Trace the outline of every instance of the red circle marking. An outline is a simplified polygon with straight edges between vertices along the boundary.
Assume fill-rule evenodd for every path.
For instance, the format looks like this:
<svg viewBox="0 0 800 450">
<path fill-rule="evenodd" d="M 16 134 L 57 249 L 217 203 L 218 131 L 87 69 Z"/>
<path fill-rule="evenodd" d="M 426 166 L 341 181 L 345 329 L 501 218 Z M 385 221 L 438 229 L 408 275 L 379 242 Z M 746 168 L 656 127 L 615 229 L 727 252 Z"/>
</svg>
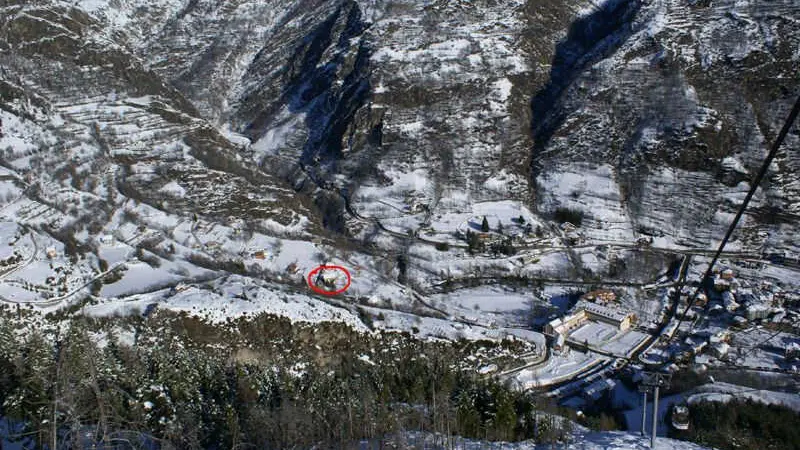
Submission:
<svg viewBox="0 0 800 450">
<path fill-rule="evenodd" d="M 316 293 L 329 296 L 337 295 L 345 292 L 351 286 L 351 276 L 349 271 L 345 268 L 341 266 L 331 265 L 320 265 L 320 266 L 311 271 L 307 276 L 307 284 Z M 347 284 L 342 288 L 335 291 L 328 291 L 317 286 L 312 281 L 312 277 L 321 270 L 338 270 L 344 272 L 347 278 Z"/>
</svg>

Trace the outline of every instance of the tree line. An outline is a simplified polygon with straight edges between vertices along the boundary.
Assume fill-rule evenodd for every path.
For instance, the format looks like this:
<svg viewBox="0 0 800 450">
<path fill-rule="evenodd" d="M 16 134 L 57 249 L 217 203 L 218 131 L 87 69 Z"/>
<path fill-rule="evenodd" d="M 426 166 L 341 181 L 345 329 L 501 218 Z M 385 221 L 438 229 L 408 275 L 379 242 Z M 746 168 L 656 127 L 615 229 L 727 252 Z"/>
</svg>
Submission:
<svg viewBox="0 0 800 450">
<path fill-rule="evenodd" d="M 465 343 L 422 342 L 400 332 L 375 335 L 359 334 L 334 324 L 305 328 L 268 315 L 215 327 L 188 317 L 162 312 L 147 317 L 134 317 L 135 343 L 101 331 L 111 323 L 76 316 L 58 332 L 45 328 L 23 329 L 9 317 L 0 318 L 0 414 L 16 423 L 15 433 L 41 448 L 84 448 L 88 440 L 102 448 L 226 449 L 239 448 L 345 448 L 362 439 L 380 439 L 408 431 L 422 431 L 488 440 L 553 442 L 568 439 L 570 424 L 541 412 L 547 405 L 541 400 L 480 376 L 463 364 Z M 243 347 L 254 357 L 240 358 Z"/>
<path fill-rule="evenodd" d="M 800 413 L 782 405 L 769 405 L 748 399 L 732 399 L 726 402 L 705 401 L 689 404 L 689 429 L 685 431 L 670 429 L 670 437 L 687 440 L 711 447 L 722 449 L 757 450 L 769 449 L 782 450 L 793 450 L 800 449 L 800 430 L 797 425 L 800 421 Z"/>
</svg>

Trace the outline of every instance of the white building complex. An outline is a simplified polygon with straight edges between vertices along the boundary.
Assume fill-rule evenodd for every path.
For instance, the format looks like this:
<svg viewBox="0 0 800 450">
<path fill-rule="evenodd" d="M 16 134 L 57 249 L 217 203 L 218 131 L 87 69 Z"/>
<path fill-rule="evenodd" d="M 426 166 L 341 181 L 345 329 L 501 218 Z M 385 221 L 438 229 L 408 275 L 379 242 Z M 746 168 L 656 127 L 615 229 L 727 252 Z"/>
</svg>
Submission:
<svg viewBox="0 0 800 450">
<path fill-rule="evenodd" d="M 630 328 L 635 318 L 633 313 L 623 311 L 619 309 L 600 305 L 584 301 L 579 301 L 576 305 L 573 313 L 564 317 L 555 319 L 549 322 L 545 328 L 545 333 L 554 336 L 562 334 L 566 335 L 571 331 L 578 328 L 588 321 L 594 321 L 607 323 L 619 328 L 621 330 L 626 330 Z"/>
</svg>

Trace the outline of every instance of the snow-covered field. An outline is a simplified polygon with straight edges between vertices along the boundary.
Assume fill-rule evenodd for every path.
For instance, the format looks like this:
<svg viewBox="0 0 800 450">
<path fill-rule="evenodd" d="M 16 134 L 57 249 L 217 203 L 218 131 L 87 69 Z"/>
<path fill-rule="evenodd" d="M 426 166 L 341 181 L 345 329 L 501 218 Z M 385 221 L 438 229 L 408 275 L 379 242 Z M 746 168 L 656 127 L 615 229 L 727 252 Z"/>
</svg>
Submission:
<svg viewBox="0 0 800 450">
<path fill-rule="evenodd" d="M 712 385 L 705 385 L 696 389 L 696 393 L 690 395 L 687 399 L 688 403 L 693 403 L 706 401 L 717 402 L 726 402 L 732 400 L 741 400 L 748 399 L 757 402 L 770 405 L 780 405 L 788 408 L 800 413 L 800 394 L 789 392 L 781 392 L 766 390 L 753 389 L 726 383 L 715 383 Z"/>
<path fill-rule="evenodd" d="M 619 331 L 618 327 L 613 326 L 613 325 L 600 322 L 588 322 L 577 329 L 570 334 L 570 339 L 579 342 L 587 342 L 593 345 L 599 345 L 609 341 L 616 336 Z"/>
<path fill-rule="evenodd" d="M 490 448 L 514 450 L 642 450 L 650 448 L 649 437 L 629 432 L 614 431 L 610 432 L 599 432 L 591 431 L 579 425 L 573 425 L 574 431 L 568 435 L 567 442 L 547 444 L 536 444 L 529 442 L 491 442 L 471 440 L 455 437 L 447 440 L 448 447 L 457 450 L 482 450 Z M 693 443 L 660 437 L 656 441 L 657 449 L 664 450 L 707 450 L 707 448 Z M 445 437 L 439 436 L 415 434 L 410 433 L 405 440 L 410 444 L 423 448 L 434 448 L 434 442 L 439 442 L 440 446 Z"/>
<path fill-rule="evenodd" d="M 630 356 L 633 350 L 641 345 L 650 335 L 636 330 L 632 330 L 621 334 L 616 338 L 602 344 L 601 348 L 616 355 L 625 356 Z"/>
<path fill-rule="evenodd" d="M 373 328 L 387 330 L 410 330 L 414 335 L 424 338 L 432 338 L 452 340 L 464 339 L 471 340 L 479 340 L 483 339 L 495 341 L 518 338 L 536 346 L 537 352 L 544 352 L 546 348 L 545 338 L 542 334 L 528 330 L 482 326 L 478 324 L 463 323 L 450 320 L 419 316 L 413 314 L 369 309 L 373 313 L 381 315 L 378 320 L 373 321 Z"/>
<path fill-rule="evenodd" d="M 121 299 L 110 299 L 101 301 L 94 305 L 85 306 L 83 310 L 87 315 L 98 316 L 140 314 L 153 306 L 174 311 L 185 312 L 213 323 L 225 322 L 229 318 L 238 318 L 266 313 L 288 318 L 298 322 L 315 323 L 329 321 L 343 322 L 358 330 L 367 330 L 358 318 L 345 309 L 331 306 L 308 296 L 267 286 L 248 278 L 233 276 L 229 278 L 216 280 L 205 288 L 190 286 L 180 292 L 173 293 L 166 289 L 147 294 L 134 295 Z"/>
<path fill-rule="evenodd" d="M 534 306 L 544 304 L 543 300 L 538 297 L 538 293 L 534 289 L 521 287 L 517 288 L 498 286 L 481 286 L 481 287 L 461 289 L 447 294 L 434 294 L 428 300 L 431 305 L 443 310 L 456 317 L 482 324 L 500 324 L 506 326 L 515 325 L 528 328 Z"/>
</svg>

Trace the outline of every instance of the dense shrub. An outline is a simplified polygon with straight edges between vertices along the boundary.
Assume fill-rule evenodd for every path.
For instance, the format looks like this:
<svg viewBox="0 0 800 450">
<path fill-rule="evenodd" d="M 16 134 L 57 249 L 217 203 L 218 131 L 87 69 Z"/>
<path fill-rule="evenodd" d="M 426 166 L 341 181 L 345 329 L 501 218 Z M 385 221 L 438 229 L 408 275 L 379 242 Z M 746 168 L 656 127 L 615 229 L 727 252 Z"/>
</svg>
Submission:
<svg viewBox="0 0 800 450">
<path fill-rule="evenodd" d="M 560 207 L 555 210 L 554 215 L 554 220 L 559 223 L 568 222 L 576 226 L 581 226 L 584 215 L 583 211 L 562 207 Z"/>
</svg>

